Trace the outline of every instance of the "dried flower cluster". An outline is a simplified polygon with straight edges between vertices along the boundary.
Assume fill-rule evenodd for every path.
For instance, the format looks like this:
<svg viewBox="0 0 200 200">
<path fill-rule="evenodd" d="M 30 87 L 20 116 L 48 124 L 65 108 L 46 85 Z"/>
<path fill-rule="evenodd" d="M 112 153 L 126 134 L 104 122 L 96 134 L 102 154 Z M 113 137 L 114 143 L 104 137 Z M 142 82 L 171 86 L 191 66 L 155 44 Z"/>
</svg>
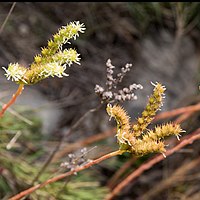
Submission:
<svg viewBox="0 0 200 200">
<path fill-rule="evenodd" d="M 74 154 L 75 153 L 68 154 L 68 161 L 61 163 L 61 165 L 59 166 L 66 168 L 66 169 L 70 169 L 71 171 L 77 168 L 78 167 L 83 165 L 90 161 L 90 160 L 86 158 L 86 155 L 88 152 L 87 148 L 84 148 L 79 151 L 81 152 L 78 152 Z"/>
<path fill-rule="evenodd" d="M 111 106 L 111 104 L 107 104 L 107 113 L 111 116 L 109 117 L 114 117 L 117 123 L 117 133 L 116 135 L 121 149 L 126 150 L 135 154 L 139 156 L 155 152 L 160 152 L 164 154 L 165 150 L 165 146 L 164 143 L 163 138 L 171 135 L 175 135 L 179 140 L 179 134 L 184 131 L 181 129 L 179 124 L 174 124 L 170 123 L 158 126 L 153 130 L 148 130 L 147 127 L 153 119 L 156 113 L 162 105 L 162 101 L 164 96 L 165 87 L 158 83 L 154 84 L 154 90 L 152 95 L 149 98 L 147 105 L 145 109 L 142 113 L 142 116 L 137 119 L 136 123 L 131 128 L 130 122 L 130 118 L 122 107 L 118 105 Z"/>
<path fill-rule="evenodd" d="M 108 59 L 106 64 L 107 68 L 106 81 L 106 88 L 101 87 L 103 86 L 97 85 L 95 87 L 95 93 L 99 95 L 102 101 L 102 103 L 105 102 L 109 103 L 117 101 L 118 102 L 122 102 L 128 100 L 136 100 L 137 98 L 137 96 L 132 92 L 135 90 L 144 88 L 139 84 L 132 84 L 128 87 L 126 87 L 120 90 L 117 90 L 117 85 L 121 82 L 128 71 L 130 71 L 130 69 L 132 66 L 132 64 L 127 64 L 123 67 L 121 68 L 121 72 L 117 74 L 115 78 L 113 77 L 115 66 L 113 66 L 110 59 Z"/>
<path fill-rule="evenodd" d="M 74 22 L 71 22 L 67 25 L 59 29 L 58 33 L 54 34 L 52 39 L 48 41 L 48 46 L 41 49 L 41 54 L 34 56 L 34 62 L 27 68 L 17 63 L 9 64 L 8 69 L 2 67 L 6 72 L 6 76 L 8 80 L 10 79 L 15 82 L 19 84 L 23 84 L 27 85 L 34 84 L 42 80 L 51 76 L 52 77 L 56 76 L 60 78 L 64 76 L 69 76 L 65 73 L 66 65 L 70 66 L 73 63 L 81 64 L 79 62 L 80 60 L 79 55 L 75 50 L 71 48 L 62 50 L 63 44 L 68 43 L 70 44 L 69 39 L 75 39 L 79 36 L 79 32 L 83 33 L 85 29 L 84 24 L 80 24 L 79 20 Z"/>
</svg>

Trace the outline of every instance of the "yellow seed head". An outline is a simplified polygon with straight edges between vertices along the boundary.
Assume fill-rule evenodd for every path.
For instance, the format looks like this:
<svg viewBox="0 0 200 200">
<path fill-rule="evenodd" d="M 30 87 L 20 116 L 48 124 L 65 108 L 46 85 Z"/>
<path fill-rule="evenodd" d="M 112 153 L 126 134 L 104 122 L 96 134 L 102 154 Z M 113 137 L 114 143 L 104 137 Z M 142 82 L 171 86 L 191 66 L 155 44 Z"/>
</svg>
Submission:
<svg viewBox="0 0 200 200">
<path fill-rule="evenodd" d="M 127 144 L 130 132 L 130 124 L 129 120 L 130 118 L 127 114 L 126 112 L 121 106 L 117 105 L 112 106 L 111 104 L 108 104 L 106 109 L 108 114 L 110 117 L 114 117 L 117 123 L 117 134 L 116 134 L 119 144 Z"/>
<path fill-rule="evenodd" d="M 39 63 L 43 60 L 42 59 L 40 55 L 36 55 L 34 58 L 35 63 Z"/>
<path fill-rule="evenodd" d="M 157 111 L 160 107 L 161 107 L 164 93 L 165 89 L 166 88 L 159 83 L 155 83 L 157 84 L 153 84 L 154 86 L 153 94 L 150 96 L 146 107 L 142 114 L 142 117 L 139 117 L 137 121 L 136 125 L 133 126 L 133 135 L 136 137 L 140 136 L 151 122 Z"/>
<path fill-rule="evenodd" d="M 164 147 L 164 143 L 160 141 L 156 141 L 152 140 L 144 141 L 140 139 L 138 139 L 137 141 L 136 139 L 135 145 L 131 147 L 133 148 L 131 149 L 134 154 L 138 156 L 142 156 L 150 153 L 154 153 L 159 152 L 164 153 L 166 151 Z"/>
</svg>

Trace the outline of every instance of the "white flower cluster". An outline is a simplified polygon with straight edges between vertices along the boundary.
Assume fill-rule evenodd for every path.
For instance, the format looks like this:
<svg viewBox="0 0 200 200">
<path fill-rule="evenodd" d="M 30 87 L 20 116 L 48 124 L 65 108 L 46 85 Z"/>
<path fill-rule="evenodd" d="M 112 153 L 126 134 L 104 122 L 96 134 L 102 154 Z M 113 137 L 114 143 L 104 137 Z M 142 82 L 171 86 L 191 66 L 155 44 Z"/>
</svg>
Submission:
<svg viewBox="0 0 200 200">
<path fill-rule="evenodd" d="M 67 40 L 70 40 L 72 37 L 75 41 L 78 36 L 79 38 L 79 32 L 82 33 L 84 33 L 85 29 L 86 29 L 84 24 L 82 22 L 82 24 L 78 21 L 73 21 L 75 22 L 70 22 L 68 25 L 64 26 L 59 30 L 58 35 L 60 35 L 62 38 L 62 43 L 69 43 L 69 44 L 71 43 Z"/>
<path fill-rule="evenodd" d="M 81 55 L 77 53 L 76 50 L 69 48 L 71 49 L 65 49 L 64 51 L 60 51 L 53 56 L 52 58 L 54 62 L 58 62 L 61 65 L 66 64 L 70 66 L 74 63 L 73 62 L 80 65 L 80 59 L 79 55 Z"/>
<path fill-rule="evenodd" d="M 70 76 L 64 72 L 66 68 L 66 66 L 62 66 L 58 64 L 60 63 L 54 62 L 50 62 L 52 63 L 48 63 L 44 65 L 41 69 L 42 69 L 38 75 L 41 77 L 47 78 L 51 76 L 52 77 L 56 76 L 60 78 L 62 78 L 64 76 Z"/>
<path fill-rule="evenodd" d="M 6 71 L 5 77 L 6 75 L 7 79 L 8 80 L 12 79 L 10 80 L 17 82 L 23 80 L 24 84 L 25 83 L 27 82 L 23 79 L 22 78 L 25 74 L 27 70 L 26 68 L 21 66 L 17 63 L 11 64 L 13 63 L 10 63 L 7 69 L 5 67 L 1 67 Z"/>
<path fill-rule="evenodd" d="M 79 32 L 82 33 L 84 33 L 85 29 L 86 29 L 84 24 L 82 23 L 81 25 L 79 21 L 74 21 L 76 22 L 70 22 L 70 24 L 73 28 L 74 29 L 75 29 L 77 33 L 73 36 L 73 39 L 76 40 L 76 37 L 79 37 Z"/>
<path fill-rule="evenodd" d="M 80 23 L 78 20 L 74 22 L 70 22 L 68 25 L 64 26 L 53 36 L 55 39 L 48 41 L 48 47 L 42 48 L 41 54 L 35 56 L 34 61 L 29 68 L 24 67 L 18 63 L 10 64 L 7 69 L 3 67 L 6 73 L 5 75 L 9 81 L 10 78 L 11 80 L 21 84 L 34 84 L 43 79 L 52 76 L 52 77 L 56 76 L 60 78 L 64 76 L 69 76 L 65 73 L 66 65 L 70 66 L 75 63 L 80 65 L 80 59 L 79 55 L 76 50 L 71 48 L 69 49 L 62 50 L 61 46 L 69 40 L 73 38 L 74 40 L 79 36 L 79 32 L 84 33 L 85 25 Z"/>
</svg>

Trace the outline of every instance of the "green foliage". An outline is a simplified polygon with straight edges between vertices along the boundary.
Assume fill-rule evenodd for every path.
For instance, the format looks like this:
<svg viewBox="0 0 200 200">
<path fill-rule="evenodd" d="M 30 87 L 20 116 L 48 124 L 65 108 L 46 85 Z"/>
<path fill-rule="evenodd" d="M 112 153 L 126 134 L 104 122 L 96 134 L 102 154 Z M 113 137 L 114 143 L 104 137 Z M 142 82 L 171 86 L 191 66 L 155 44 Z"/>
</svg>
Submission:
<svg viewBox="0 0 200 200">
<path fill-rule="evenodd" d="M 174 24 L 173 27 L 174 29 L 176 25 L 177 15 L 181 15 L 183 16 L 183 20 L 184 28 L 186 28 L 190 23 L 197 28 L 200 28 L 200 13 L 199 11 L 200 7 L 200 3 L 198 2 L 127 2 L 127 7 L 136 24 L 136 27 L 143 33 L 149 29 L 152 25 L 156 25 L 166 26 L 171 29 L 171 25 Z"/>
<path fill-rule="evenodd" d="M 40 132 L 41 124 L 39 119 L 35 118 L 33 112 L 29 111 L 29 116 L 33 117 L 28 119 L 32 121 L 33 125 L 30 125 L 8 112 L 1 118 L 0 125 L 1 134 L 0 147 L 0 164 L 1 168 L 0 187 L 0 199 L 10 196 L 26 188 L 31 186 L 33 180 L 37 175 L 43 165 L 43 161 L 48 154 L 47 150 L 43 145 L 43 137 Z M 50 184 L 45 187 L 38 190 L 30 195 L 30 199 L 57 199 L 64 200 L 69 199 L 90 200 L 94 199 L 101 200 L 105 195 L 108 192 L 106 188 L 101 186 L 98 180 L 97 176 L 94 175 L 94 172 L 88 170 L 87 173 L 77 175 L 73 177 L 73 180 L 68 183 L 64 180 Z M 46 171 L 44 171 L 39 179 L 40 182 L 44 181 L 51 177 L 55 173 L 56 175 L 55 168 L 58 172 L 65 170 L 60 168 L 57 164 L 51 164 Z M 6 147 L 15 134 L 13 134 L 20 130 L 21 134 L 16 143 L 9 151 Z M 27 110 L 24 110 L 24 113 L 27 113 Z M 33 149 L 28 149 L 29 146 Z"/>
<path fill-rule="evenodd" d="M 34 112 L 29 110 L 27 114 L 27 111 L 26 111 L 22 113 L 21 114 L 25 120 L 23 120 L 15 115 L 14 115 L 9 112 L 5 113 L 4 117 L 1 118 L 0 123 L 0 131 L 3 132 L 13 132 L 11 133 L 18 131 L 18 130 L 22 131 L 27 130 L 33 132 L 36 130 L 40 129 L 41 126 L 41 122 L 38 117 L 35 116 Z M 26 122 L 27 117 L 28 118 L 30 118 L 31 116 L 31 120 L 28 120 L 27 120 L 28 122 Z M 28 123 L 29 121 L 31 122 L 29 123 Z"/>
<path fill-rule="evenodd" d="M 94 180 L 91 180 L 91 179 L 93 172 L 89 171 L 91 172 L 87 172 L 81 175 L 80 174 L 72 178 L 74 179 L 69 182 L 70 183 L 65 184 L 65 181 L 59 182 L 54 183 L 47 186 L 45 190 L 49 193 L 44 196 L 45 197 L 52 196 L 56 199 L 63 200 L 75 200 L 73 199 L 82 200 L 94 200 L 92 199 L 98 200 L 102 200 L 108 192 L 108 188 L 100 186 L 99 182 L 97 181 L 98 177 L 92 178 Z"/>
<path fill-rule="evenodd" d="M 130 13 L 133 17 L 136 23 L 136 25 L 142 32 L 146 30 L 152 22 L 153 23 L 158 22 L 158 23 L 162 23 L 162 15 L 163 17 L 162 8 L 162 3 L 156 2 L 149 2 L 143 3 L 135 2 L 133 3 L 131 2 L 126 4 Z"/>
</svg>

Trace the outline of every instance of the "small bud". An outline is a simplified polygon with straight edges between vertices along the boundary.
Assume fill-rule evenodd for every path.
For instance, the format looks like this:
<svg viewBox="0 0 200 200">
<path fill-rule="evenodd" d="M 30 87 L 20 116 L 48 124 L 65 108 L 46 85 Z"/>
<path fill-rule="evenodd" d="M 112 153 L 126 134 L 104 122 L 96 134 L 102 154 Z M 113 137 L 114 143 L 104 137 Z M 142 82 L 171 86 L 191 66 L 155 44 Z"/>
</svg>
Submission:
<svg viewBox="0 0 200 200">
<path fill-rule="evenodd" d="M 36 55 L 34 58 L 35 63 L 39 63 L 43 60 L 42 59 L 40 55 Z"/>
</svg>

